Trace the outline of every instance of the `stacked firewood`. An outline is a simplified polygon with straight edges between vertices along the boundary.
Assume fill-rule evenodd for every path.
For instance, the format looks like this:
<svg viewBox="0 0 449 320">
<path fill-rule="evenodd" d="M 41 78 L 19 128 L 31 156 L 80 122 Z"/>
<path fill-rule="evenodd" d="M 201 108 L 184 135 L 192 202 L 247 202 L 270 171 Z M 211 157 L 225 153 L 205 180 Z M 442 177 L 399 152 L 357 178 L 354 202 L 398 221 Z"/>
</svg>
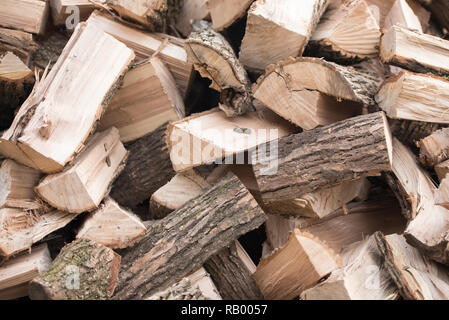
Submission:
<svg viewBox="0 0 449 320">
<path fill-rule="evenodd" d="M 393 0 L 132 0 L 0 0 L 0 131 L 0 254 L 0 300 L 27 297 L 34 299 L 268 299 L 347 299 L 394 300 L 449 299 L 449 128 L 449 42 L 444 40 L 449 28 L 449 6 L 443 1 Z"/>
</svg>

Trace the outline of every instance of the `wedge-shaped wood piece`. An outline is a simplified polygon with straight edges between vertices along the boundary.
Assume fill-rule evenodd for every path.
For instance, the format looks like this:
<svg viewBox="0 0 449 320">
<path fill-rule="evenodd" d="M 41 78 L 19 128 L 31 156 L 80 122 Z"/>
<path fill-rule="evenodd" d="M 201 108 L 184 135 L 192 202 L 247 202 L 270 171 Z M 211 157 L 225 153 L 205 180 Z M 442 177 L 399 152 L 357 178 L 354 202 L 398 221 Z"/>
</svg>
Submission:
<svg viewBox="0 0 449 320">
<path fill-rule="evenodd" d="M 130 247 L 140 239 L 146 231 L 146 228 L 138 216 L 131 212 L 126 210 L 118 205 L 113 199 L 107 198 L 104 203 L 99 209 L 93 212 L 87 217 L 77 235 L 77 239 L 89 239 L 98 243 L 114 249 Z"/>
<path fill-rule="evenodd" d="M 379 52 L 379 45 L 381 34 L 379 25 L 371 10 L 364 0 L 333 0 L 312 35 L 310 40 L 309 45 L 315 56 L 324 57 L 333 61 L 354 61 L 377 56 Z"/>
<path fill-rule="evenodd" d="M 253 97 L 260 101 L 273 111 L 306 130 L 312 129 L 322 125 L 326 125 L 361 114 L 361 105 L 375 105 L 374 98 L 383 80 L 376 74 L 338 65 L 318 58 L 290 58 L 267 69 L 265 75 L 259 78 L 253 88 L 252 93 Z"/>
<path fill-rule="evenodd" d="M 94 9 L 95 7 L 92 1 L 86 0 L 49 0 L 50 4 L 52 20 L 54 25 L 61 26 L 67 26 L 66 22 L 74 23 L 72 15 L 79 13 L 79 17 L 80 21 L 85 21 Z"/>
<path fill-rule="evenodd" d="M 183 36 L 188 37 L 192 30 L 192 23 L 196 20 L 206 20 L 210 17 L 210 13 L 207 4 L 209 0 L 185 0 L 181 6 L 177 15 L 176 20 L 176 28 Z"/>
<path fill-rule="evenodd" d="M 147 232 L 141 241 L 124 253 L 115 299 L 137 299 L 148 296 L 165 289 L 184 276 L 195 270 L 211 257 L 229 245 L 242 235 L 257 228 L 264 223 L 266 216 L 249 193 L 236 177 L 224 179 L 201 196 L 189 202 L 182 208 L 172 213 L 163 219 L 150 224 Z"/>
<path fill-rule="evenodd" d="M 80 23 L 67 44 L 57 62 L 48 75 L 38 83 L 30 96 L 21 107 L 12 125 L 3 135 L 0 140 L 0 153 L 21 163 L 39 169 L 44 172 L 51 173 L 59 171 L 74 158 L 75 154 L 80 151 L 85 140 L 92 131 L 96 122 L 99 118 L 107 105 L 108 100 L 118 85 L 120 78 L 127 69 L 134 56 L 133 52 L 120 42 L 90 24 Z M 97 45 L 95 50 L 85 50 L 93 44 Z"/>
<path fill-rule="evenodd" d="M 385 81 L 376 96 L 376 100 L 378 104 L 387 114 L 390 118 L 412 120 L 439 123 L 449 123 L 449 116 L 445 111 L 449 105 L 449 97 L 447 93 L 449 89 L 449 81 L 443 78 L 427 74 L 419 74 L 406 71 L 403 71 L 396 76 L 392 77 Z"/>
<path fill-rule="evenodd" d="M 268 171 L 267 164 L 257 163 L 253 166 L 255 175 L 263 201 L 268 204 L 275 201 L 295 199 L 300 195 L 312 192 L 324 187 L 329 188 L 350 180 L 365 176 L 376 175 L 383 171 L 391 171 L 392 147 L 391 135 L 386 117 L 382 111 L 345 120 L 335 124 L 293 135 L 279 139 L 276 157 L 273 157 Z M 253 154 L 253 158 L 259 158 L 259 150 Z"/>
<path fill-rule="evenodd" d="M 411 31 L 394 25 L 382 38 L 380 52 L 382 60 L 386 63 L 394 65 L 417 72 L 426 73 L 430 72 L 440 76 L 449 75 L 449 41 L 430 35 Z"/>
<path fill-rule="evenodd" d="M 397 234 L 385 235 L 379 232 L 375 235 L 377 243 L 379 249 L 385 258 L 387 268 L 393 280 L 395 281 L 401 295 L 404 299 L 411 300 L 445 300 L 449 299 L 449 272 L 446 267 L 432 261 L 422 254 L 415 248 L 408 244 L 403 236 Z"/>
<path fill-rule="evenodd" d="M 226 28 L 230 26 L 237 20 L 245 15 L 247 10 L 250 5 L 254 0 L 208 0 L 207 5 L 210 12 L 213 24 L 213 28 L 217 31 L 221 31 Z"/>
<path fill-rule="evenodd" d="M 41 273 L 47 270 L 51 264 L 51 258 L 46 242 L 32 249 L 31 252 L 25 252 L 11 259 L 0 266 L 0 300 L 8 300 L 28 296 L 28 285 L 30 281 Z"/>
<path fill-rule="evenodd" d="M 65 226 L 78 215 L 60 211 L 46 211 L 40 210 L 30 211 L 26 211 L 22 209 L 10 208 L 2 208 L 0 211 L 0 255 L 7 258 L 22 251 L 29 249 L 35 243 L 39 241 L 49 234 Z"/>
<path fill-rule="evenodd" d="M 113 97 L 104 115 L 101 119 L 99 126 L 99 130 L 104 130 L 113 126 L 119 129 L 121 141 L 125 143 L 138 139 L 153 131 L 168 121 L 173 121 L 181 119 L 185 117 L 185 109 L 182 97 L 177 87 L 174 79 L 169 71 L 160 59 L 154 57 L 145 62 L 139 64 L 126 73 L 121 87 Z"/>
<path fill-rule="evenodd" d="M 249 69 L 256 71 L 262 71 L 269 65 L 290 57 L 301 56 L 313 30 L 314 30 L 326 8 L 329 2 L 328 0 L 307 0 L 303 1 L 289 0 L 257 0 L 251 6 L 249 10 L 245 35 L 242 41 L 239 57 L 241 62 Z"/>
<path fill-rule="evenodd" d="M 435 166 L 434 168 L 437 175 L 440 181 L 442 181 L 446 176 L 448 172 L 449 174 L 449 160 L 447 160 L 443 162 L 436 165 Z"/>
<path fill-rule="evenodd" d="M 239 117 L 229 118 L 222 112 L 216 108 L 212 110 L 197 114 L 176 122 L 170 123 L 167 132 L 168 146 L 171 160 L 174 170 L 178 172 L 185 171 L 189 169 L 249 150 L 259 145 L 268 143 L 275 140 L 279 137 L 283 137 L 295 132 L 295 128 L 287 122 L 268 109 L 261 107 L 257 111 L 251 112 Z"/>
<path fill-rule="evenodd" d="M 449 158 L 449 128 L 443 128 L 436 131 L 429 136 L 419 141 L 418 145 L 420 149 L 420 154 L 419 158 L 421 163 L 426 166 L 434 166 Z"/>
<path fill-rule="evenodd" d="M 37 34 L 44 34 L 48 16 L 48 1 L 34 0 L 2 0 L 2 9 L 0 13 L 0 25 L 7 28 L 20 30 Z"/>
<path fill-rule="evenodd" d="M 385 20 L 384 28 L 388 29 L 393 26 L 397 26 L 412 30 L 414 30 L 422 33 L 423 31 L 421 23 L 419 19 L 415 14 L 412 9 L 409 5 L 406 0 L 396 0 Z"/>
<path fill-rule="evenodd" d="M 63 172 L 48 176 L 43 179 L 36 188 L 36 191 L 40 197 L 52 206 L 61 210 L 73 213 L 79 213 L 96 209 L 107 193 L 108 188 L 123 168 L 128 152 L 120 141 L 118 130 L 114 127 L 100 133 L 96 133 L 91 139 L 79 156 L 74 160 L 71 166 L 66 168 Z"/>
<path fill-rule="evenodd" d="M 36 202 L 36 198 L 37 196 L 34 191 L 34 188 L 38 183 L 42 175 L 39 171 L 30 168 L 19 164 L 12 160 L 7 159 L 2 162 L 0 169 L 0 207 L 4 207 L 28 209 L 36 209 L 40 206 Z"/>
<path fill-rule="evenodd" d="M 305 291 L 301 294 L 301 299 L 306 300 L 396 300 L 398 297 L 398 290 L 389 273 L 384 265 L 383 256 L 380 252 L 377 247 L 376 241 L 373 235 L 368 238 L 347 247 L 341 255 L 343 264 L 343 267 L 332 272 L 328 279 L 312 288 Z"/>
<path fill-rule="evenodd" d="M 212 82 L 210 87 L 220 92 L 220 102 L 219 106 L 228 116 L 241 115 L 248 111 L 252 110 L 252 103 L 250 95 L 250 81 L 246 71 L 235 54 L 231 46 L 225 38 L 220 34 L 212 29 L 210 24 L 206 21 L 198 21 L 193 26 L 193 31 L 185 43 L 185 48 L 191 62 L 193 63 L 195 69 L 200 73 L 202 77 L 209 78 Z"/>
<path fill-rule="evenodd" d="M 287 244 L 276 251 L 266 258 L 262 259 L 253 275 L 263 294 L 265 299 L 270 300 L 290 300 L 300 295 L 302 291 L 314 285 L 321 279 L 329 274 L 341 265 L 340 258 L 335 255 L 334 252 L 318 239 L 307 233 L 303 233 L 296 229 L 290 234 Z"/>
<path fill-rule="evenodd" d="M 127 26 L 116 21 L 107 15 L 98 11 L 94 11 L 89 17 L 88 22 L 93 24 L 102 30 L 120 41 L 133 50 L 139 59 L 143 59 L 151 57 L 155 52 L 159 52 L 157 56 L 164 62 L 172 74 L 180 91 L 184 97 L 187 95 L 189 88 L 193 72 L 192 64 L 188 61 L 186 52 L 183 47 L 184 41 L 181 39 L 169 37 L 164 37 L 160 34 L 144 32 Z M 166 44 L 164 39 L 168 39 Z"/>
<path fill-rule="evenodd" d="M 79 239 L 73 242 L 64 247 L 55 259 L 48 270 L 31 281 L 29 287 L 29 295 L 32 300 L 101 300 L 108 299 L 113 293 L 117 282 L 117 278 L 120 268 L 121 257 L 111 249 L 90 240 Z"/>
</svg>

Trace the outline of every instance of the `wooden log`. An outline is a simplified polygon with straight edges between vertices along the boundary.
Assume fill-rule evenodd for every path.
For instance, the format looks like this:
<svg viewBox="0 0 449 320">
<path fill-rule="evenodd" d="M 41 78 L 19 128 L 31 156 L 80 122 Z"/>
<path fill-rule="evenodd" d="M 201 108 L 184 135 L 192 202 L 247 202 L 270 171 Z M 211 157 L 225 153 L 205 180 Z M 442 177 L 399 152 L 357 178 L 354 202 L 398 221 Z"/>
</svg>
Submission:
<svg viewBox="0 0 449 320">
<path fill-rule="evenodd" d="M 59 173 L 45 177 L 36 188 L 38 195 L 53 207 L 63 211 L 74 213 L 79 213 L 93 210 L 97 208 L 108 192 L 108 188 L 117 176 L 123 169 L 128 153 L 120 141 L 120 137 L 117 129 L 113 127 L 100 133 L 96 133 L 87 144 L 85 148 L 74 160 L 71 165 Z"/>
<path fill-rule="evenodd" d="M 254 0 L 207 0 L 207 6 L 210 12 L 214 30 L 221 31 L 226 28 L 230 26 L 237 20 L 245 15 L 248 8 Z"/>
<path fill-rule="evenodd" d="M 153 193 L 168 182 L 171 178 L 175 176 L 175 172 L 172 167 L 168 150 L 165 140 L 167 125 L 164 124 L 153 132 L 137 140 L 128 146 L 129 156 L 125 167 L 114 183 L 110 194 L 113 199 L 123 206 L 133 207 L 142 202 L 150 198 Z"/>
<path fill-rule="evenodd" d="M 169 71 L 159 58 L 154 57 L 145 62 L 139 64 L 130 70 L 124 77 L 123 84 L 112 99 L 106 111 L 99 124 L 99 130 L 104 130 L 113 127 L 119 129 L 121 141 L 126 143 L 142 137 L 156 129 L 160 126 L 169 121 L 173 121 L 181 119 L 185 117 L 185 109 L 182 97 L 177 87 L 174 79 Z"/>
<path fill-rule="evenodd" d="M 217 108 L 197 114 L 169 124 L 167 134 L 167 142 L 172 164 L 175 171 L 182 172 L 204 164 L 213 162 L 222 163 L 222 158 L 232 159 L 234 155 L 242 153 L 263 144 L 267 144 L 279 137 L 284 137 L 298 130 L 268 109 L 259 106 L 257 110 L 238 117 L 229 118 Z M 245 159 L 240 159 L 239 164 L 243 164 Z"/>
<path fill-rule="evenodd" d="M 39 206 L 36 202 L 36 195 L 33 188 L 38 184 L 39 180 L 42 176 L 40 172 L 17 163 L 12 160 L 7 159 L 2 162 L 0 169 L 0 207 L 18 208 L 27 209 L 35 209 Z"/>
<path fill-rule="evenodd" d="M 413 149 L 417 147 L 417 143 L 421 140 L 432 134 L 436 131 L 446 126 L 436 123 L 416 121 L 405 120 L 395 119 L 389 119 L 390 128 L 393 135 L 405 145 Z"/>
<path fill-rule="evenodd" d="M 313 32 L 308 45 L 308 50 L 312 51 L 314 56 L 323 57 L 331 61 L 346 62 L 358 61 L 364 59 L 375 57 L 379 54 L 379 46 L 381 34 L 379 25 L 372 12 L 364 0 L 334 0 L 330 4 L 316 28 Z"/>
<path fill-rule="evenodd" d="M 219 107 L 229 116 L 240 115 L 253 110 L 250 94 L 250 81 L 246 71 L 235 54 L 231 46 L 223 36 L 212 29 L 211 24 L 205 21 L 198 21 L 193 26 L 193 30 L 189 37 L 185 43 L 185 47 L 187 54 L 195 69 L 199 72 L 201 76 L 212 80 L 210 87 L 220 92 L 220 102 Z"/>
<path fill-rule="evenodd" d="M 447 97 L 442 93 L 449 89 L 449 81 L 443 78 L 428 74 L 419 74 L 406 71 L 402 71 L 396 76 L 389 78 L 382 86 L 376 96 L 376 100 L 378 104 L 387 114 L 390 118 L 412 120 L 439 123 L 449 123 L 449 116 L 444 112 L 449 104 Z M 436 101 L 434 96 L 438 96 Z"/>
<path fill-rule="evenodd" d="M 440 163 L 449 158 L 449 128 L 443 128 L 436 131 L 427 137 L 419 141 L 418 145 L 420 149 L 420 153 L 419 157 L 422 164 L 426 166 L 434 166 Z"/>
<path fill-rule="evenodd" d="M 112 249 L 116 249 L 129 247 L 136 243 L 144 234 L 147 230 L 138 216 L 131 212 L 122 208 L 111 198 L 107 198 L 98 210 L 94 211 L 87 217 L 76 236 L 77 239 L 88 239 L 108 247 Z"/>
<path fill-rule="evenodd" d="M 188 37 L 193 30 L 192 23 L 196 20 L 208 20 L 210 17 L 210 13 L 207 4 L 208 0 L 185 0 L 181 6 L 176 19 L 176 28 L 183 36 Z"/>
<path fill-rule="evenodd" d="M 290 58 L 267 69 L 266 73 L 257 80 L 257 84 L 253 86 L 252 96 L 284 118 L 307 130 L 315 128 L 321 125 L 326 125 L 358 115 L 362 113 L 362 105 L 374 105 L 374 97 L 383 80 L 376 74 L 338 65 L 318 58 Z"/>
<path fill-rule="evenodd" d="M 253 275 L 266 300 L 291 300 L 300 295 L 302 291 L 314 285 L 321 279 L 329 274 L 341 265 L 340 258 L 336 256 L 331 249 L 310 234 L 300 232 L 297 228 L 290 235 L 287 244 L 276 251 L 266 258 L 262 259 Z"/>
<path fill-rule="evenodd" d="M 341 255 L 342 259 L 343 267 L 332 272 L 329 278 L 314 287 L 304 291 L 301 295 L 301 299 L 306 300 L 396 300 L 398 297 L 398 290 L 389 273 L 384 265 L 384 260 L 383 256 L 377 247 L 376 240 L 373 235 L 367 239 L 353 244 L 347 247 Z"/>
<path fill-rule="evenodd" d="M 0 26 L 12 29 L 20 30 L 36 34 L 43 34 L 45 31 L 48 15 L 49 7 L 47 1 L 33 0 L 2 0 L 2 9 L 0 13 Z"/>
<path fill-rule="evenodd" d="M 438 188 L 435 192 L 434 200 L 436 205 L 439 205 L 444 207 L 449 210 L 449 197 L 448 193 L 449 189 L 449 179 L 444 178 L 440 183 L 439 187 Z"/>
<path fill-rule="evenodd" d="M 448 172 L 449 174 L 449 160 L 446 160 L 441 163 L 437 164 L 434 168 L 437 175 L 440 181 L 442 181 L 446 176 Z"/>
<path fill-rule="evenodd" d="M 186 52 L 183 47 L 184 41 L 180 39 L 169 37 L 163 38 L 161 34 L 150 33 L 146 33 L 117 22 L 107 15 L 95 10 L 89 17 L 88 22 L 93 24 L 105 32 L 122 42 L 136 53 L 137 59 L 145 59 L 150 57 L 158 51 L 158 56 L 171 72 L 183 97 L 187 96 L 192 78 L 193 71 L 192 64 L 188 61 Z M 163 40 L 168 39 L 166 44 Z"/>
<path fill-rule="evenodd" d="M 415 14 L 412 9 L 409 5 L 406 0 L 396 0 L 389 13 L 385 19 L 384 28 L 388 29 L 394 26 L 398 26 L 404 28 L 417 31 L 421 33 L 423 32 L 423 28 L 419 19 Z"/>
<path fill-rule="evenodd" d="M 203 195 L 189 202 L 185 206 L 162 219 L 150 224 L 148 231 L 142 240 L 124 252 L 115 299 L 139 299 L 150 295 L 158 291 L 163 290 L 185 275 L 199 267 L 211 257 L 230 244 L 240 236 L 260 226 L 265 221 L 266 216 L 256 202 L 241 183 L 235 178 L 228 180 L 223 180 Z"/>
<path fill-rule="evenodd" d="M 224 249 L 217 254 L 213 256 L 204 264 L 204 268 L 209 272 L 222 298 L 226 300 L 262 300 L 263 296 L 252 275 L 245 265 L 243 259 L 248 260 L 249 258 L 244 250 L 241 246 L 238 249 L 236 242 L 229 247 Z M 246 257 L 242 258 L 242 256 L 246 255 Z"/>
<path fill-rule="evenodd" d="M 35 52 L 33 56 L 32 61 L 33 66 L 38 67 L 40 72 L 44 72 L 45 69 L 51 70 L 55 64 L 58 60 L 67 44 L 69 39 L 66 35 L 55 31 L 48 36 L 38 41 L 39 49 Z"/>
<path fill-rule="evenodd" d="M 28 295 L 28 285 L 31 280 L 49 268 L 52 260 L 46 242 L 32 249 L 31 252 L 25 252 L 4 263 L 0 267 L 0 300 L 9 300 L 24 297 Z"/>
<path fill-rule="evenodd" d="M 206 299 L 211 300 L 223 300 L 219 293 L 217 288 L 211 277 L 203 267 L 199 267 L 195 272 L 190 273 L 187 277 L 194 286 L 198 286 L 202 294 Z"/>
<path fill-rule="evenodd" d="M 83 147 L 83 143 L 93 129 L 95 122 L 99 119 L 120 79 L 134 57 L 134 53 L 123 44 L 103 32 L 91 24 L 80 23 L 68 43 L 58 61 L 47 76 L 40 80 L 30 96 L 21 107 L 12 125 L 2 136 L 0 140 L 0 153 L 23 164 L 40 170 L 47 173 L 51 173 L 59 171 L 74 158 L 75 154 Z M 90 52 L 86 50 L 86 46 L 96 44 L 98 50 Z M 55 105 L 61 106 L 55 112 Z M 103 81 L 96 81 L 99 77 Z M 84 90 L 80 95 L 80 88 Z M 89 75 L 96 74 L 95 78 Z"/>
<path fill-rule="evenodd" d="M 386 63 L 392 64 L 412 71 L 424 73 L 432 73 L 441 76 L 449 75 L 449 59 L 447 58 L 449 50 L 449 42 L 438 37 L 411 31 L 394 25 L 382 38 L 380 52 L 382 60 Z"/>
<path fill-rule="evenodd" d="M 30 65 L 33 54 L 39 47 L 34 39 L 33 34 L 18 30 L 14 30 L 0 27 L 0 51 L 9 52 L 7 51 L 13 52 L 17 56 L 28 66 Z"/>
<path fill-rule="evenodd" d="M 48 270 L 31 281 L 29 287 L 29 295 L 32 300 L 100 300 L 107 299 L 112 296 L 117 282 L 117 277 L 119 272 L 121 257 L 109 248 L 89 240 L 80 239 L 73 242 L 63 248 Z"/>
<path fill-rule="evenodd" d="M 335 124 L 282 138 L 278 141 L 277 163 L 272 163 L 269 171 L 263 164 L 255 164 L 253 167 L 263 202 L 268 203 L 275 201 L 294 199 L 299 195 L 312 192 L 324 187 L 332 187 L 343 182 L 365 176 L 376 175 L 383 171 L 389 171 L 391 167 L 390 163 L 392 158 L 391 141 L 391 136 L 385 115 L 381 111 L 373 114 L 364 115 L 339 122 Z M 253 157 L 259 157 L 256 153 Z"/>
<path fill-rule="evenodd" d="M 241 61 L 248 69 L 256 71 L 262 71 L 269 65 L 285 59 L 291 56 L 294 57 L 301 56 L 313 30 L 314 30 L 326 8 L 329 2 L 328 0 L 309 0 L 300 2 L 293 0 L 259 0 L 254 2 L 249 10 L 245 35 L 242 41 L 239 57 Z"/>
<path fill-rule="evenodd" d="M 80 13 L 78 17 L 80 22 L 86 20 L 95 8 L 94 4 L 88 0 L 50 0 L 50 5 L 52 20 L 54 25 L 59 26 L 67 26 L 67 20 L 68 18 L 70 23 L 75 23 L 71 15 Z M 73 9 L 76 7 L 78 9 Z"/>
<path fill-rule="evenodd" d="M 60 211 L 48 211 L 38 210 L 26 211 L 22 209 L 10 208 L 2 208 L 0 211 L 0 256 L 7 258 L 20 252 L 29 249 L 32 245 L 51 233 L 65 226 L 74 219 L 78 215 Z"/>
<path fill-rule="evenodd" d="M 166 184 L 151 195 L 150 202 L 150 219 L 159 219 L 163 218 L 172 212 L 180 208 L 190 200 L 199 196 L 209 189 L 211 186 L 206 180 L 192 170 L 183 173 L 177 174 Z"/>
<path fill-rule="evenodd" d="M 386 236 L 378 231 L 375 236 L 379 250 L 384 256 L 386 266 L 392 278 L 396 284 L 402 297 L 408 300 L 445 300 L 449 299 L 449 274 L 448 269 L 432 261 L 408 244 L 402 235 L 394 234 Z"/>
</svg>

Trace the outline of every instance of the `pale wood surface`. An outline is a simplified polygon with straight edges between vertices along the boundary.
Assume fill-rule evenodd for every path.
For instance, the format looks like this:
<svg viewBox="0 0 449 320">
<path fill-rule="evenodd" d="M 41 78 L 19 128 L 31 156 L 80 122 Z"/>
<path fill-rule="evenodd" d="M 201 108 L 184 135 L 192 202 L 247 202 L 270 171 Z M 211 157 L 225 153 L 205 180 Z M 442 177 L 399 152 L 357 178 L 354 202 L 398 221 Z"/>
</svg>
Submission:
<svg viewBox="0 0 449 320">
<path fill-rule="evenodd" d="M 436 165 L 449 158 L 449 128 L 443 128 L 436 131 L 418 142 L 418 145 L 420 149 L 420 154 L 419 158 L 421 163 L 426 166 L 432 166 Z"/>
<path fill-rule="evenodd" d="M 423 31 L 420 20 L 415 14 L 412 9 L 409 5 L 406 0 L 396 0 L 385 20 L 384 27 L 388 29 L 393 26 L 399 26 L 408 29 L 417 31 L 422 33 Z"/>
<path fill-rule="evenodd" d="M 177 16 L 176 23 L 176 29 L 181 32 L 182 35 L 186 37 L 189 35 L 192 30 L 192 21 L 197 20 L 206 20 L 210 17 L 210 13 L 207 4 L 208 0 L 185 0 L 181 7 Z"/>
<path fill-rule="evenodd" d="M 221 31 L 226 28 L 233 24 L 236 20 L 244 16 L 247 9 L 254 0 L 207 0 L 207 6 L 210 12 L 213 24 L 213 28 L 218 31 Z"/>
<path fill-rule="evenodd" d="M 2 0 L 0 4 L 2 8 L 0 12 L 0 25 L 7 28 L 16 29 L 37 34 L 41 34 L 45 31 L 48 15 L 49 7 L 47 1 L 35 0 Z"/>
</svg>

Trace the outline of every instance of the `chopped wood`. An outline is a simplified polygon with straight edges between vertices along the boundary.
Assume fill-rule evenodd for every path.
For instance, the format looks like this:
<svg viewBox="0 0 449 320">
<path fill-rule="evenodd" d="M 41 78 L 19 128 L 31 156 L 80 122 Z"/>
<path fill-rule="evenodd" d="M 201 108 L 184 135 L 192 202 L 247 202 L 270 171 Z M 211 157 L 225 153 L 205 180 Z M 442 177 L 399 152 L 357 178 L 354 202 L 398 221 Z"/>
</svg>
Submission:
<svg viewBox="0 0 449 320">
<path fill-rule="evenodd" d="M 376 74 L 338 65 L 318 58 L 290 58 L 267 69 L 266 73 L 257 80 L 257 84 L 253 86 L 252 95 L 266 106 L 286 119 L 308 131 L 321 125 L 326 125 L 358 115 L 362 114 L 362 108 L 360 104 L 367 105 L 375 105 L 374 98 L 383 80 Z"/>
<path fill-rule="evenodd" d="M 95 7 L 91 0 L 50 0 L 51 13 L 53 24 L 57 26 L 66 25 L 68 18 L 70 23 L 74 23 L 72 16 L 73 14 L 77 14 L 75 7 L 79 10 L 79 17 L 80 21 L 85 21 L 89 16 Z"/>
<path fill-rule="evenodd" d="M 29 282 L 40 274 L 48 269 L 51 264 L 51 256 L 46 243 L 45 243 L 35 247 L 29 252 L 25 252 L 4 263 L 0 267 L 0 300 L 9 300 L 24 297 L 28 295 L 28 286 Z"/>
<path fill-rule="evenodd" d="M 245 15 L 248 8 L 254 0 L 207 0 L 207 6 L 210 12 L 214 30 L 221 31 L 226 28 L 230 26 L 237 20 Z"/>
<path fill-rule="evenodd" d="M 107 198 L 99 209 L 89 214 L 84 223 L 78 232 L 76 238 L 79 239 L 89 239 L 112 249 L 125 248 L 134 245 L 144 234 L 147 230 L 138 216 L 131 212 L 121 207 L 111 198 Z"/>
<path fill-rule="evenodd" d="M 435 193 L 435 204 L 445 207 L 447 209 L 449 209 L 449 179 L 443 178 L 439 186 L 437 191 Z"/>
<path fill-rule="evenodd" d="M 96 209 L 107 193 L 108 188 L 123 168 L 128 154 L 122 143 L 120 142 L 118 130 L 112 126 L 112 128 L 94 135 L 88 143 L 83 151 L 74 160 L 71 165 L 59 173 L 45 177 L 36 188 L 38 195 L 53 207 L 62 211 L 66 211 L 72 213 L 79 213 Z"/>
<path fill-rule="evenodd" d="M 332 61 L 346 62 L 347 61 L 355 61 L 375 57 L 379 54 L 379 46 L 381 34 L 379 25 L 372 12 L 364 0 L 335 0 L 330 3 L 328 8 L 321 19 L 310 39 L 309 46 L 316 56 L 324 57 Z"/>
<path fill-rule="evenodd" d="M 2 9 L 0 13 L 0 26 L 4 27 L 28 32 L 38 34 L 43 34 L 45 31 L 49 10 L 48 1 L 34 0 L 2 0 Z"/>
<path fill-rule="evenodd" d="M 199 267 L 212 256 L 229 245 L 240 236 L 258 227 L 265 222 L 266 216 L 256 202 L 242 184 L 235 177 L 229 180 L 224 179 L 203 195 L 189 202 L 183 207 L 164 218 L 149 225 L 148 231 L 142 240 L 133 247 L 124 251 L 115 299 L 136 299 L 151 295 L 158 291 L 163 290 L 185 275 Z M 171 250 L 176 245 L 176 250 Z"/>
<path fill-rule="evenodd" d="M 449 128 L 443 128 L 437 131 L 436 131 L 429 136 L 419 141 L 418 146 L 419 144 L 420 150 L 420 154 L 419 158 L 421 163 L 426 166 L 434 166 L 440 163 L 449 158 Z"/>
<path fill-rule="evenodd" d="M 213 300 L 223 300 L 219 293 L 217 288 L 211 277 L 203 267 L 200 268 L 187 276 L 187 277 L 193 285 L 197 285 L 200 290 L 202 294 L 206 299 Z"/>
<path fill-rule="evenodd" d="M 159 58 L 154 57 L 145 62 L 139 64 L 126 73 L 124 77 L 122 86 L 112 98 L 110 103 L 106 111 L 99 124 L 99 130 L 104 130 L 111 127 L 115 127 L 119 129 L 121 141 L 125 143 L 138 139 L 153 131 L 168 121 L 173 121 L 181 119 L 185 117 L 185 109 L 182 97 L 170 72 Z"/>
<path fill-rule="evenodd" d="M 27 209 L 35 209 L 39 206 L 36 203 L 36 195 L 34 189 L 42 175 L 39 171 L 27 167 L 19 164 L 12 160 L 7 159 L 2 162 L 0 169 L 0 207 L 18 208 Z"/>
<path fill-rule="evenodd" d="M 112 187 L 110 195 L 115 200 L 122 206 L 134 207 L 140 203 L 150 198 L 152 194 L 167 183 L 176 174 L 172 167 L 169 154 L 166 143 L 166 136 L 167 124 L 164 124 L 153 132 L 133 142 L 127 146 L 130 155 L 127 160 L 125 168 L 118 177 Z"/>
<path fill-rule="evenodd" d="M 386 63 L 392 64 L 412 71 L 426 73 L 433 73 L 440 76 L 449 75 L 449 42 L 438 37 L 411 31 L 394 25 L 382 38 L 380 52 L 382 60 Z"/>
<path fill-rule="evenodd" d="M 434 169 L 440 181 L 442 181 L 446 176 L 448 172 L 449 174 L 449 160 L 447 160 L 435 165 Z"/>
<path fill-rule="evenodd" d="M 394 136 L 404 144 L 412 149 L 416 148 L 418 142 L 423 139 L 432 134 L 436 131 L 446 126 L 436 123 L 416 121 L 405 120 L 395 119 L 389 119 L 390 126 L 393 137 Z"/>
<path fill-rule="evenodd" d="M 415 14 L 412 9 L 409 5 L 406 0 L 396 0 L 389 13 L 385 19 L 384 28 L 388 29 L 394 26 L 397 26 L 412 30 L 414 30 L 422 33 L 423 31 L 420 20 Z"/>
<path fill-rule="evenodd" d="M 257 0 L 251 6 L 248 12 L 248 16 L 245 35 L 242 41 L 239 57 L 241 61 L 248 69 L 256 71 L 262 71 L 269 65 L 285 59 L 291 56 L 294 57 L 301 56 L 313 31 L 318 23 L 329 2 L 328 0 L 309 0 L 305 1 L 287 0 Z"/>
<path fill-rule="evenodd" d="M 375 235 L 377 243 L 379 249 L 385 258 L 387 268 L 392 278 L 396 284 L 402 297 L 408 300 L 445 300 L 449 299 L 449 271 L 444 267 L 432 261 L 423 255 L 415 248 L 408 244 L 403 236 L 397 234 L 385 235 L 379 232 Z"/>
<path fill-rule="evenodd" d="M 39 47 L 37 43 L 36 43 L 32 34 L 22 31 L 18 30 L 14 30 L 0 27 L 0 51 L 11 51 L 16 55 L 28 66 L 30 65 L 33 54 Z"/>
<path fill-rule="evenodd" d="M 196 20 L 206 20 L 210 17 L 210 13 L 207 4 L 208 0 L 184 0 L 184 1 L 179 10 L 178 14 L 176 18 L 176 28 L 183 36 L 188 37 L 193 30 L 192 23 Z"/>
<path fill-rule="evenodd" d="M 117 283 L 117 279 L 120 268 L 121 257 L 109 248 L 89 240 L 80 239 L 73 242 L 63 248 L 60 253 L 55 259 L 48 270 L 30 282 L 29 289 L 29 295 L 32 300 L 100 300 L 107 299 L 112 296 Z"/>
<path fill-rule="evenodd" d="M 368 238 L 347 247 L 341 255 L 342 259 L 343 267 L 332 272 L 328 279 L 314 287 L 304 291 L 301 295 L 301 299 L 306 300 L 396 300 L 398 296 L 398 290 L 389 273 L 384 265 L 383 256 L 377 247 L 376 241 L 373 235 Z"/>
<path fill-rule="evenodd" d="M 89 17 L 88 22 L 93 24 L 103 31 L 117 39 L 133 50 L 139 59 L 146 59 L 158 52 L 158 56 L 171 72 L 181 93 L 185 98 L 188 93 L 193 72 L 192 64 L 188 61 L 186 52 L 183 47 L 183 40 L 169 37 L 162 38 L 160 34 L 148 33 L 138 30 L 117 22 L 107 15 L 95 10 Z M 168 39 L 166 44 L 163 40 Z"/>
<path fill-rule="evenodd" d="M 243 261 L 244 258 L 247 262 L 249 258 L 244 250 L 238 242 L 236 242 L 229 247 L 224 249 L 217 254 L 213 256 L 204 264 L 204 268 L 209 272 L 222 298 L 226 300 L 263 300 L 263 296 L 251 273 L 245 265 Z"/>
<path fill-rule="evenodd" d="M 193 27 L 193 31 L 185 43 L 185 48 L 189 58 L 196 70 L 204 77 L 209 78 L 212 82 L 210 87 L 220 92 L 220 102 L 219 106 L 229 117 L 243 114 L 249 111 L 253 110 L 250 94 L 250 81 L 246 71 L 235 54 L 231 46 L 223 36 L 212 29 L 210 23 L 203 21 L 197 21 Z"/>
</svg>

